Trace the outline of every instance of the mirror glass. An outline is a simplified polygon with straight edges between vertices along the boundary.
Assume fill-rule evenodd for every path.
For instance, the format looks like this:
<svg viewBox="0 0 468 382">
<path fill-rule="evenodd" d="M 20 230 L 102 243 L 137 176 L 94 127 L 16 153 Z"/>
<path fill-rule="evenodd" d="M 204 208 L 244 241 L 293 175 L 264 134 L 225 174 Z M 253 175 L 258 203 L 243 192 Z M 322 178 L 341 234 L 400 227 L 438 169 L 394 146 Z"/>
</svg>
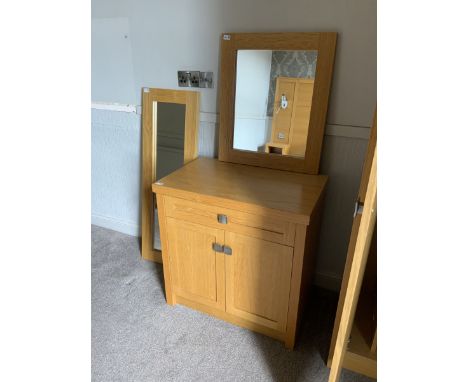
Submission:
<svg viewBox="0 0 468 382">
<path fill-rule="evenodd" d="M 312 102 L 317 59 L 317 51 L 237 50 L 234 134 L 233 149 L 270 153 L 274 155 L 286 155 L 304 158 L 308 133 L 310 113 Z"/>
<path fill-rule="evenodd" d="M 156 141 L 154 146 L 156 151 L 154 157 L 156 161 L 154 179 L 157 181 L 183 166 L 184 162 L 185 113 L 186 106 L 181 104 L 158 102 L 153 102 L 153 128 L 155 133 Z M 157 205 L 154 205 L 153 240 L 153 249 L 161 250 Z"/>
</svg>

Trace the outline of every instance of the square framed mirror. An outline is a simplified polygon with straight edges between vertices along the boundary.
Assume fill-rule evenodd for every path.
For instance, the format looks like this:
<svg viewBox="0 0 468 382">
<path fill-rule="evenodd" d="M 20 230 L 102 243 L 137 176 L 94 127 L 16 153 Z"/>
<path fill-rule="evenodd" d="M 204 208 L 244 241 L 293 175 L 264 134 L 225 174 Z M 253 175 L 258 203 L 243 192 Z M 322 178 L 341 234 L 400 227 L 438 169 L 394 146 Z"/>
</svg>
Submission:
<svg viewBox="0 0 468 382">
<path fill-rule="evenodd" d="M 219 147 L 219 160 L 298 172 L 314 174 L 318 173 L 332 77 L 337 33 L 332 32 L 319 32 L 315 33 L 224 33 L 221 38 L 220 120 Z"/>
<path fill-rule="evenodd" d="M 198 154 L 199 98 L 199 92 L 189 91 L 148 88 L 144 88 L 142 98 L 142 125 L 143 129 L 142 140 L 142 201 L 141 205 L 142 233 L 142 244 L 141 249 L 143 258 L 151 261 L 162 262 L 161 246 L 159 229 L 157 203 L 151 188 L 152 184 L 196 158 Z"/>
</svg>

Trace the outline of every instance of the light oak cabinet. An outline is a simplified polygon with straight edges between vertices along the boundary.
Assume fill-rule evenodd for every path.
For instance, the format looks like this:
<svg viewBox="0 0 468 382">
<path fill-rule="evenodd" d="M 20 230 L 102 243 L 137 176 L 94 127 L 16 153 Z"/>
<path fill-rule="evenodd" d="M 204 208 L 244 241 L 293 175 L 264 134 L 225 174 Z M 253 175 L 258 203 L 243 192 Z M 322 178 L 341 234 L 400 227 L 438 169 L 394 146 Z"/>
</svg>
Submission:
<svg viewBox="0 0 468 382">
<path fill-rule="evenodd" d="M 265 334 L 283 341 L 289 349 L 294 346 L 301 308 L 312 278 L 313 258 L 327 176 L 309 175 L 221 162 L 214 159 L 200 158 L 191 162 L 153 185 L 153 190 L 156 194 L 161 234 L 163 262 L 167 303 L 173 304 L 179 303 L 215 316 L 240 326 Z"/>
</svg>

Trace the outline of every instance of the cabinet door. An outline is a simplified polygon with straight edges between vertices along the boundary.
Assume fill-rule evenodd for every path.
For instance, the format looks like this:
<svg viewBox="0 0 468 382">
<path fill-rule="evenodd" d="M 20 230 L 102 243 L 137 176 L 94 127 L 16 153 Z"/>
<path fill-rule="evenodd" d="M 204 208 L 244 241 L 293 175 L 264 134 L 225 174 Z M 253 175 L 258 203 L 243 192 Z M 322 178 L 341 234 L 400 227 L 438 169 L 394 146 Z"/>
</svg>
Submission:
<svg viewBox="0 0 468 382">
<path fill-rule="evenodd" d="M 311 110 L 313 91 L 314 83 L 314 79 L 297 79 L 294 98 L 294 102 L 291 123 L 291 130 L 289 143 L 290 143 L 289 155 L 304 157 L 306 150 L 306 145 L 309 127 L 309 123 Z"/>
<path fill-rule="evenodd" d="M 291 123 L 291 119 L 294 102 L 295 86 L 295 80 L 293 79 L 278 77 L 276 81 L 276 87 L 272 125 L 272 130 L 271 141 L 277 143 L 283 143 L 288 144 L 289 140 Z M 285 95 L 289 105 L 284 109 L 280 107 L 282 95 Z"/>
<path fill-rule="evenodd" d="M 168 217 L 166 218 L 167 226 L 168 250 L 170 261 L 172 283 L 175 294 L 194 301 L 220 309 L 225 310 L 225 302 L 224 253 L 215 252 L 213 248 L 214 243 L 224 244 L 224 231 Z"/>
<path fill-rule="evenodd" d="M 225 256 L 226 276 L 226 311 L 244 319 L 284 332 L 286 328 L 291 276 L 293 253 L 293 248 L 231 232 L 225 232 L 225 245 L 231 248 L 233 254 Z"/>
</svg>

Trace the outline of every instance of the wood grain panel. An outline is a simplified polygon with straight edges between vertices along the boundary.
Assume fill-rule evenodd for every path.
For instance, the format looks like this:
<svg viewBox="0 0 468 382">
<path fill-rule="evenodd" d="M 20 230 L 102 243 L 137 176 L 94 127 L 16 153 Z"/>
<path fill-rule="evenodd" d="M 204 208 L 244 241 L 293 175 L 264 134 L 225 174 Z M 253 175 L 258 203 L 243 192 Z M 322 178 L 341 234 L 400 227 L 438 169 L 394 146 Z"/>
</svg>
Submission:
<svg viewBox="0 0 468 382">
<path fill-rule="evenodd" d="M 354 255 L 357 237 L 361 221 L 361 215 L 357 214 L 353 219 L 352 228 L 347 250 L 347 254 L 340 293 L 332 336 L 328 358 L 328 364 L 330 367 L 333 356 L 335 345 L 341 319 L 346 292 L 348 288 L 349 277 Z M 363 201 L 365 200 L 369 179 L 372 161 L 376 145 L 377 135 L 377 115 L 375 110 L 373 126 L 371 130 L 370 138 L 368 144 L 366 156 L 363 167 L 358 194 L 358 200 Z"/>
<path fill-rule="evenodd" d="M 354 253 L 353 260 L 350 271 L 340 322 L 332 359 L 329 382 L 335 382 L 339 380 L 342 366 L 347 353 L 346 345 L 350 336 L 357 304 L 364 274 L 365 267 L 372 239 L 373 231 L 375 227 L 377 215 L 377 178 L 376 174 L 377 170 L 377 147 L 375 147 L 366 195 L 361 221 L 358 232 Z"/>
<path fill-rule="evenodd" d="M 371 358 L 367 355 L 363 355 L 351 350 L 346 352 L 345 357 L 343 361 L 343 367 L 347 369 L 352 370 L 357 373 L 362 374 L 374 379 L 377 379 L 377 359 Z"/>
<path fill-rule="evenodd" d="M 290 142 L 289 155 L 300 157 L 304 157 L 306 148 L 307 134 L 308 130 L 310 110 L 310 106 L 296 106 L 294 112 L 292 119 L 292 126 L 290 138 Z"/>
<path fill-rule="evenodd" d="M 307 303 L 314 276 L 315 256 L 317 246 L 325 194 L 322 194 L 311 217 L 310 226 L 296 225 L 296 232 L 290 294 L 287 331 L 285 341 L 285 347 L 293 349 L 301 319 Z"/>
<path fill-rule="evenodd" d="M 198 158 L 158 182 L 152 186 L 153 192 L 185 199 L 206 204 L 244 211 L 249 213 L 279 217 L 295 223 L 308 224 L 312 213 L 325 187 L 328 177 L 323 175 L 312 175 L 295 173 L 222 162 L 208 158 Z"/>
<path fill-rule="evenodd" d="M 226 256 L 226 312 L 279 331 L 286 331 L 293 252 L 292 248 L 230 232 L 225 232 L 225 242 L 232 250 L 232 256 Z"/>
<path fill-rule="evenodd" d="M 295 105 L 299 106 L 303 106 L 310 107 L 312 103 L 313 95 L 314 79 L 304 78 L 297 78 L 296 81 L 296 92 L 294 98 Z"/>
<path fill-rule="evenodd" d="M 281 341 L 285 340 L 284 339 L 284 333 L 270 328 L 242 318 L 232 314 L 228 313 L 224 310 L 213 308 L 185 298 L 179 296 L 177 302 L 188 307 L 213 316 L 241 327 L 263 334 Z"/>
<path fill-rule="evenodd" d="M 295 225 L 292 223 L 274 216 L 265 216 L 246 213 L 239 211 L 193 202 L 178 198 L 166 197 L 166 215 L 178 219 L 201 224 L 220 229 L 227 230 L 270 241 L 292 246 L 294 241 L 294 233 Z M 218 215 L 226 215 L 227 220 L 226 224 L 218 222 Z"/>
<path fill-rule="evenodd" d="M 165 203 L 165 197 L 161 195 L 156 195 L 157 199 L 158 211 L 158 216 L 159 222 L 161 243 L 163 264 L 164 278 L 165 292 L 166 296 L 166 300 L 169 305 L 174 305 L 176 302 L 176 298 L 175 294 L 173 290 L 173 286 L 168 247 L 168 234 L 166 226 Z"/>
<path fill-rule="evenodd" d="M 171 277 L 175 294 L 194 300 L 203 304 L 222 309 L 224 305 L 224 254 L 214 251 L 212 247 L 213 243 L 224 244 L 224 231 L 166 217 L 168 249 L 170 259 Z"/>
<path fill-rule="evenodd" d="M 313 95 L 314 79 L 297 79 L 296 82 L 294 100 L 293 110 L 291 118 L 291 123 L 290 146 L 289 154 L 295 156 L 304 157 L 306 152 L 306 146 Z"/>
<path fill-rule="evenodd" d="M 276 89 L 275 94 L 273 116 L 272 125 L 271 142 L 288 144 L 290 141 L 291 117 L 292 117 L 296 84 L 294 80 L 278 77 L 276 83 Z M 288 102 L 288 107 L 284 110 L 279 106 L 281 102 L 281 95 L 285 95 Z M 285 137 L 279 138 L 281 133 Z"/>
</svg>

